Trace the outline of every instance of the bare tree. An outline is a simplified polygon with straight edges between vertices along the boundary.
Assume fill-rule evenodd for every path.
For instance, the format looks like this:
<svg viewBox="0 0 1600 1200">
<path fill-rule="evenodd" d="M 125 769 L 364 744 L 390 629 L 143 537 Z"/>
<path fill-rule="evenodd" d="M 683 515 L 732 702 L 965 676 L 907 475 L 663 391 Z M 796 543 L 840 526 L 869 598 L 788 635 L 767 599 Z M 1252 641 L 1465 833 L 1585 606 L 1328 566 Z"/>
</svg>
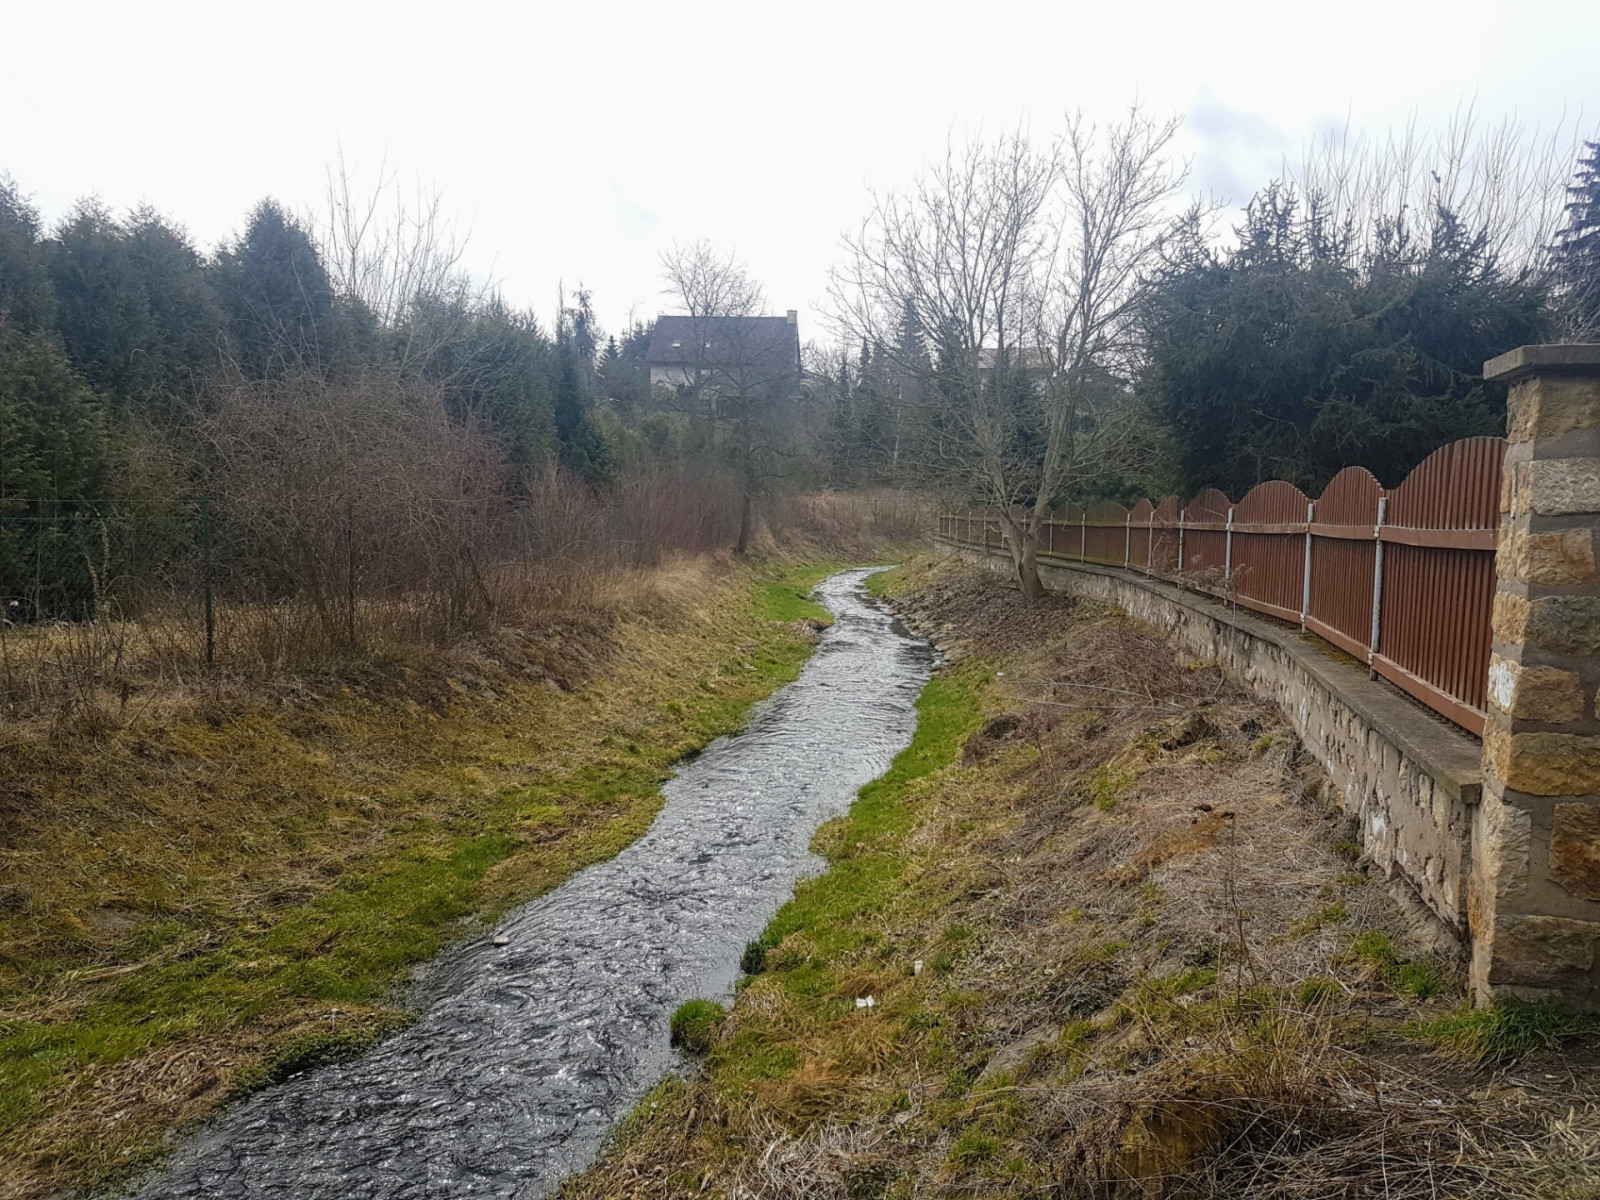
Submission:
<svg viewBox="0 0 1600 1200">
<path fill-rule="evenodd" d="M 1042 593 L 1037 564 L 1039 531 L 1054 502 L 1125 466 L 1129 451 L 1142 442 L 1127 383 L 1139 361 L 1134 316 L 1185 172 L 1168 153 L 1179 122 L 1153 119 L 1135 106 L 1122 121 L 1102 128 L 1075 114 L 1051 145 L 1039 149 L 1021 132 L 951 150 L 906 193 L 877 196 L 859 232 L 846 240 L 847 259 L 830 284 L 837 320 L 852 341 L 866 338 L 887 348 L 901 374 L 922 379 L 916 390 L 924 469 L 998 507 L 1020 587 L 1032 599 Z"/>
<path fill-rule="evenodd" d="M 366 191 L 359 186 L 341 148 L 336 164 L 329 166 L 324 210 L 313 222 L 335 291 L 361 304 L 383 328 L 392 332 L 396 364 L 404 376 L 422 372 L 439 350 L 453 341 L 494 293 L 491 280 L 474 281 L 463 263 L 469 238 L 459 232 L 444 205 L 443 192 L 417 185 L 410 196 L 381 164 L 376 184 Z"/>
<path fill-rule="evenodd" d="M 1560 122 L 1548 134 L 1529 128 L 1510 115 L 1490 124 L 1469 104 L 1459 108 L 1445 124 L 1431 132 L 1420 129 L 1415 118 L 1381 136 L 1345 127 L 1328 133 L 1310 145 L 1297 170 L 1285 168 L 1290 182 L 1317 202 L 1329 229 L 1350 231 L 1349 253 L 1355 258 L 1370 258 L 1377 236 L 1401 243 L 1426 242 L 1443 213 L 1483 241 L 1488 258 L 1510 274 L 1540 275 L 1546 270 L 1549 250 L 1563 218 L 1568 172 L 1584 143 L 1579 125 Z"/>
<path fill-rule="evenodd" d="M 682 307 L 685 317 L 674 326 L 682 329 L 679 392 L 699 417 L 721 431 L 740 483 L 740 518 L 736 552 L 746 554 L 751 537 L 755 502 L 774 473 L 779 444 L 774 435 L 782 421 L 784 401 L 794 399 L 800 376 L 798 333 L 785 319 L 759 316 L 765 301 L 762 288 L 732 253 L 722 255 L 704 240 L 685 246 L 675 246 L 660 258 L 667 295 Z"/>
</svg>

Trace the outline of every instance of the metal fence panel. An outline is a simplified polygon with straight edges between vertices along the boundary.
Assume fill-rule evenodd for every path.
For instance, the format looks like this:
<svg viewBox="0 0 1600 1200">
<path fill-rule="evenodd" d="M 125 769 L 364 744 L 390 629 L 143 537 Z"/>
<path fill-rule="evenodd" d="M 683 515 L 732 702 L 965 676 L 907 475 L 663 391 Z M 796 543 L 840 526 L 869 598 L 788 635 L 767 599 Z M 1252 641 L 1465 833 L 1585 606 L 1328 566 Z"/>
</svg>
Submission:
<svg viewBox="0 0 1600 1200">
<path fill-rule="evenodd" d="M 1315 501 L 1283 480 L 1261 483 L 1236 504 L 1220 491 L 1207 488 L 1186 504 L 1176 497 L 1140 500 L 1131 510 L 1110 502 L 1065 506 L 1040 527 L 1040 551 L 1055 558 L 1121 566 L 1212 592 L 1244 607 L 1298 623 L 1348 653 L 1455 723 L 1480 735 L 1483 729 L 1504 439 L 1473 438 L 1446 445 L 1425 460 L 1397 487 L 1388 491 L 1363 467 L 1342 470 Z M 953 516 L 941 519 L 940 532 L 958 541 L 1004 551 L 998 520 L 988 513 L 976 521 Z"/>
</svg>

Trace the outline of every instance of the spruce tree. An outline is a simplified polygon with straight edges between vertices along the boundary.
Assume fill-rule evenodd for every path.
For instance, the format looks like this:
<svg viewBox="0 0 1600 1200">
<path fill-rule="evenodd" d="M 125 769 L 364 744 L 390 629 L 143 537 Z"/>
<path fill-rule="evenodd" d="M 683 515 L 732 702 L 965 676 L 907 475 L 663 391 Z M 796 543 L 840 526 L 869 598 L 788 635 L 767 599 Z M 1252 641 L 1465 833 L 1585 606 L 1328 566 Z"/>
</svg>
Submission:
<svg viewBox="0 0 1600 1200">
<path fill-rule="evenodd" d="M 247 375 L 259 378 L 275 376 L 294 368 L 321 373 L 334 361 L 341 338 L 337 326 L 336 299 L 332 283 L 310 232 L 277 202 L 267 199 L 254 208 L 243 237 L 219 253 L 214 273 L 217 289 L 228 316 L 239 365 Z"/>
<path fill-rule="evenodd" d="M 1600 338 L 1600 142 L 1587 141 L 1572 183 L 1567 189 L 1566 224 L 1558 234 L 1553 253 L 1556 277 L 1567 307 L 1567 317 L 1573 336 L 1584 339 Z"/>
<path fill-rule="evenodd" d="M 8 320 L 14 329 L 34 331 L 51 327 L 55 313 L 55 303 L 49 276 L 46 248 L 41 239 L 39 215 L 8 175 L 0 171 L 0 317 Z"/>
</svg>

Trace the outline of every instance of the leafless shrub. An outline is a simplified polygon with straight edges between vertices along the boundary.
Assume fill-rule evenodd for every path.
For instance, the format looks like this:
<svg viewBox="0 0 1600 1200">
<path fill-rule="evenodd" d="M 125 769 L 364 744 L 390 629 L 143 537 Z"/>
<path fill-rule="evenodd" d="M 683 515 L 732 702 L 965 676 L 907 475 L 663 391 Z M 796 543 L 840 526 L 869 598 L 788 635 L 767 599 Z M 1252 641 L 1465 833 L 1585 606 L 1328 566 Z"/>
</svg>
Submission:
<svg viewBox="0 0 1600 1200">
<path fill-rule="evenodd" d="M 501 473 L 494 443 L 471 425 L 449 418 L 435 393 L 386 379 L 331 385 L 305 375 L 275 381 L 235 383 L 219 390 L 197 427 L 206 489 L 216 500 L 218 568 L 228 595 L 263 606 L 292 602 L 310 609 L 316 647 L 353 646 L 373 632 L 363 616 L 413 627 L 395 631 L 407 639 L 447 638 L 486 621 L 495 603 L 486 585 L 484 565 L 496 556 L 506 523 L 498 494 Z"/>
</svg>

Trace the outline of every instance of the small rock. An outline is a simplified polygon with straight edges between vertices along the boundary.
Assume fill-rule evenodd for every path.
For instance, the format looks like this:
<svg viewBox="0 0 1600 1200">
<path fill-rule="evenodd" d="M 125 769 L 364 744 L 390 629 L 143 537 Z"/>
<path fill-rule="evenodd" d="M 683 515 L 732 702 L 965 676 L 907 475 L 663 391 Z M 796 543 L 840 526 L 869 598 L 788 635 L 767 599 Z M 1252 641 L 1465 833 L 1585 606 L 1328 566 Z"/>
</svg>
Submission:
<svg viewBox="0 0 1600 1200">
<path fill-rule="evenodd" d="M 508 945 L 510 941 L 509 937 L 504 934 L 496 934 L 493 939 L 493 945 L 497 947 L 502 947 Z"/>
</svg>

